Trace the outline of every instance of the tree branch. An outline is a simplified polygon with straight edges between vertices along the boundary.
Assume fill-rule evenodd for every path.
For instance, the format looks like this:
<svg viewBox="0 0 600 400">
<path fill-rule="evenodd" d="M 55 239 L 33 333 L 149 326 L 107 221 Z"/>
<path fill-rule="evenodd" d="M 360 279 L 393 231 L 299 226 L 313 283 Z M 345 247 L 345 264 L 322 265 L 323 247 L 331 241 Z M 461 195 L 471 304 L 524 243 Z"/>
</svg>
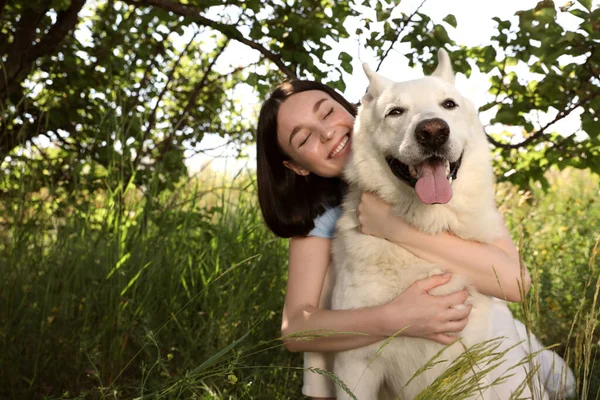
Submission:
<svg viewBox="0 0 600 400">
<path fill-rule="evenodd" d="M 59 12 L 55 23 L 44 37 L 33 48 L 29 56 L 29 60 L 34 60 L 40 57 L 54 52 L 61 43 L 67 34 L 77 25 L 78 19 L 78 15 L 87 0 L 71 0 L 71 4 L 69 8 Z"/>
<path fill-rule="evenodd" d="M 522 141 L 518 143 L 513 144 L 500 142 L 494 139 L 486 132 L 487 137 L 489 142 L 493 144 L 494 146 L 505 149 L 514 149 L 524 147 L 530 144 L 543 135 L 548 128 L 557 122 L 565 118 L 569 115 L 576 109 L 581 106 L 591 101 L 599 95 L 597 93 L 593 93 L 593 94 L 584 99 L 582 99 L 565 110 L 559 112 L 555 118 L 529 137 Z"/>
<path fill-rule="evenodd" d="M 188 158 L 203 153 L 201 154 L 222 149 L 232 144 L 237 142 L 238 139 L 242 134 L 249 133 L 245 131 L 239 131 L 231 132 L 226 132 L 230 137 L 226 142 L 216 146 L 209 148 L 205 148 L 189 150 L 191 154 Z"/>
<path fill-rule="evenodd" d="M 45 112 L 28 102 L 26 96 L 21 89 L 19 85 L 11 96 L 20 100 L 16 104 L 16 111 L 5 121 L 0 121 L 0 161 L 1 163 L 13 149 L 30 141 L 34 138 L 40 135 L 48 136 L 45 132 L 54 131 L 61 142 L 66 143 L 58 134 L 58 130 L 63 130 L 68 132 L 71 138 L 74 138 L 73 126 L 69 122 L 65 122 L 59 125 L 58 124 L 50 125 L 54 120 L 47 120 L 48 113 L 57 112 L 56 110 Z M 28 113 L 31 117 L 31 121 L 27 120 L 20 124 L 9 125 L 8 121 L 12 120 L 15 116 L 22 116 Z M 69 146 L 82 150 L 81 146 L 74 140 L 74 144 Z"/>
<path fill-rule="evenodd" d="M 380 68 L 383 62 L 388 55 L 391 50 L 404 30 L 408 25 L 411 21 L 412 19 L 418 12 L 422 7 L 427 0 L 423 0 L 419 6 L 416 9 L 408 18 L 403 24 L 402 26 L 397 32 L 395 39 L 392 41 L 390 46 L 382 57 L 376 69 L 376 73 Z"/>
<path fill-rule="evenodd" d="M 4 79 L 0 79 L 0 98 L 3 102 L 10 97 L 11 93 L 19 87 L 22 81 L 28 73 L 30 68 L 30 63 L 27 62 L 28 58 L 28 54 L 34 41 L 34 37 L 39 23 L 47 11 L 46 7 L 40 10 L 35 10 L 31 8 L 25 9 L 22 13 L 13 35 L 13 41 L 7 50 L 7 61 L 0 65 L 1 71 L 0 76 Z"/>
<path fill-rule="evenodd" d="M 196 32 L 188 43 L 182 51 L 178 58 L 174 63 L 172 68 L 167 77 L 167 81 L 164 86 L 158 97 L 157 101 L 148 121 L 148 126 L 146 131 L 149 132 L 153 129 L 156 121 L 156 115 L 159 105 L 167 91 L 174 76 L 176 70 L 182 59 L 197 36 L 199 32 Z"/>
<path fill-rule="evenodd" d="M 240 42 L 260 52 L 263 56 L 271 61 L 278 66 L 281 71 L 290 79 L 297 79 L 296 73 L 291 69 L 285 65 L 281 58 L 260 44 L 246 38 L 243 35 L 234 25 L 225 24 L 211 20 L 201 15 L 201 10 L 197 8 L 190 6 L 167 0 L 122 0 L 127 4 L 135 6 L 155 6 L 182 16 L 188 17 L 203 25 L 207 26 L 220 32 L 229 38 Z"/>
<path fill-rule="evenodd" d="M 229 38 L 220 49 L 215 56 L 206 69 L 202 78 L 195 86 L 194 90 L 191 94 L 187 104 L 180 116 L 173 129 L 175 132 L 183 122 L 186 115 L 190 110 L 192 106 L 193 106 L 202 89 L 206 85 L 208 78 L 209 74 L 217 60 L 223 53 L 229 43 Z"/>
<path fill-rule="evenodd" d="M 159 94 L 155 105 L 148 120 L 148 124 L 140 141 L 137 147 L 135 157 L 133 161 L 134 168 L 136 168 L 142 152 L 144 143 L 153 129 L 156 122 L 156 115 L 161 101 L 166 93 L 175 74 L 175 72 L 182 59 L 197 36 L 199 32 L 196 32 L 181 52 L 177 60 L 173 64 L 173 66 L 167 77 L 167 81 Z"/>
<path fill-rule="evenodd" d="M 168 40 L 171 33 L 177 31 L 183 23 L 183 21 L 178 21 L 170 30 L 164 41 L 157 41 L 151 58 L 149 63 L 139 84 L 139 89 L 134 92 L 126 104 L 128 110 L 134 107 L 138 103 L 137 100 L 140 92 L 148 86 L 153 72 L 153 68 L 157 67 L 159 56 L 163 56 L 167 49 L 166 43 L 171 43 L 172 41 Z M 133 67 L 133 69 L 137 68 L 137 61 L 140 57 L 136 56 L 135 60 L 129 64 Z M 130 13 L 130 15 L 134 15 L 136 13 Z"/>
</svg>

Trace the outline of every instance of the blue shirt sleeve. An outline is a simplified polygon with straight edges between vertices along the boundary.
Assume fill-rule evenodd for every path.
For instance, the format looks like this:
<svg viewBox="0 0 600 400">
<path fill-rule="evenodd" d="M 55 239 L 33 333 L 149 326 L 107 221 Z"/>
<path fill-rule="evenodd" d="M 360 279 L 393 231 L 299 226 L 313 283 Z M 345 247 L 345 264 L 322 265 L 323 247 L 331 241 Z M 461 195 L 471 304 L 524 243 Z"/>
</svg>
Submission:
<svg viewBox="0 0 600 400">
<path fill-rule="evenodd" d="M 327 209 L 324 213 L 317 217 L 314 222 L 315 226 L 308 234 L 308 236 L 312 236 L 326 238 L 333 238 L 335 233 L 335 228 L 337 221 L 341 215 L 341 207 L 340 206 L 336 207 Z"/>
</svg>

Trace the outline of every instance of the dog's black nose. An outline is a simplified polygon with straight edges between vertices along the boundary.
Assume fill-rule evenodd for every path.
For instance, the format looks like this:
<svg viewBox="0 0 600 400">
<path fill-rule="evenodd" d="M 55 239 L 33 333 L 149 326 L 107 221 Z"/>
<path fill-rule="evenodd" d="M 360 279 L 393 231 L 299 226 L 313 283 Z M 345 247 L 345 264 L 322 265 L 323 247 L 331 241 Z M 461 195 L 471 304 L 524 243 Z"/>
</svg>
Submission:
<svg viewBox="0 0 600 400">
<path fill-rule="evenodd" d="M 420 121 L 415 129 L 416 138 L 418 143 L 431 150 L 438 150 L 443 144 L 447 142 L 450 133 L 450 129 L 447 123 L 443 120 L 439 118 L 434 118 Z"/>
</svg>

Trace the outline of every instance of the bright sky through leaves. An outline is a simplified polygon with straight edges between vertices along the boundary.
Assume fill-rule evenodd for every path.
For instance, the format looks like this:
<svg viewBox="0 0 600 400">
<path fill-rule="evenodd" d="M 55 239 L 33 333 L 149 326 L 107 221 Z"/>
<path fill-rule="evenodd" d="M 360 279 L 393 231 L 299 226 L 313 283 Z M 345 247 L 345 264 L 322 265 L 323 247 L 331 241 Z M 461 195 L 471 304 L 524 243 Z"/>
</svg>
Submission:
<svg viewBox="0 0 600 400">
<path fill-rule="evenodd" d="M 445 25 L 451 37 L 459 44 L 470 46 L 486 45 L 495 30 L 496 22 L 491 19 L 495 17 L 516 21 L 515 12 L 535 7 L 537 0 L 513 0 L 495 1 L 463 0 L 459 1 L 427 0 L 420 11 L 431 17 L 434 22 L 439 23 L 449 14 L 453 14 L 457 21 L 457 28 Z M 255 168 L 255 146 L 246 147 L 245 152 L 250 158 L 235 160 L 231 147 L 225 146 L 227 139 L 214 135 L 206 135 L 201 148 L 214 150 L 188 158 L 187 165 L 192 174 L 208 162 L 213 170 L 234 173 L 245 167 Z M 361 66 L 362 62 L 368 62 L 374 69 L 379 63 L 372 51 L 365 50 L 364 43 L 360 44 L 356 36 L 336 43 L 329 43 L 334 49 L 325 55 L 331 63 L 335 63 L 340 52 L 344 51 L 352 56 L 353 75 L 343 75 L 347 88 L 344 94 L 350 101 L 358 101 L 366 89 L 367 81 Z M 422 77 L 422 71 L 408 68 L 408 62 L 401 54 L 408 44 L 396 44 L 384 62 L 379 72 L 395 81 Z M 456 83 L 461 92 L 467 96 L 478 106 L 484 104 L 491 95 L 487 92 L 490 86 L 488 74 L 482 74 L 474 71 L 469 79 L 459 74 Z M 257 58 L 256 52 L 237 42 L 232 42 L 217 66 L 225 71 L 241 63 L 248 64 Z M 247 85 L 242 89 L 238 89 L 234 96 L 241 102 L 245 117 L 252 118 L 256 115 L 260 101 Z M 572 134 L 580 128 L 579 111 L 556 124 L 554 130 Z M 403 0 L 398 10 L 410 14 L 421 4 L 422 0 Z M 578 18 L 565 13 L 559 17 L 558 23 L 566 27 L 577 26 Z M 353 33 L 359 27 L 355 20 L 347 19 L 346 24 L 349 33 Z M 532 76 L 526 67 L 517 65 L 515 70 L 525 78 Z M 557 114 L 555 110 L 552 114 L 538 116 L 541 125 L 550 120 Z M 489 127 L 488 132 L 499 132 L 507 129 L 503 126 Z M 485 124 L 489 121 L 491 114 L 482 113 L 481 120 Z M 519 137 L 520 131 L 511 132 Z"/>
</svg>

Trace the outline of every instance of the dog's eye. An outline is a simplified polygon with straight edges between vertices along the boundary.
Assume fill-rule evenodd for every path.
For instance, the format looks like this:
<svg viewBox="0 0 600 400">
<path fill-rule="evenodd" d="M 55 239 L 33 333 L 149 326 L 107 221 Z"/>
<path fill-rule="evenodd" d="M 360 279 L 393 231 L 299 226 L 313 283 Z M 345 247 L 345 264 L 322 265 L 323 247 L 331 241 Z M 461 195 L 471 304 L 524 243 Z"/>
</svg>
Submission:
<svg viewBox="0 0 600 400">
<path fill-rule="evenodd" d="M 449 110 L 458 107 L 458 106 L 454 101 L 450 99 L 443 100 L 442 107 Z"/>
<path fill-rule="evenodd" d="M 390 110 L 386 116 L 399 116 L 403 115 L 406 111 L 406 109 L 398 107 Z"/>
</svg>

